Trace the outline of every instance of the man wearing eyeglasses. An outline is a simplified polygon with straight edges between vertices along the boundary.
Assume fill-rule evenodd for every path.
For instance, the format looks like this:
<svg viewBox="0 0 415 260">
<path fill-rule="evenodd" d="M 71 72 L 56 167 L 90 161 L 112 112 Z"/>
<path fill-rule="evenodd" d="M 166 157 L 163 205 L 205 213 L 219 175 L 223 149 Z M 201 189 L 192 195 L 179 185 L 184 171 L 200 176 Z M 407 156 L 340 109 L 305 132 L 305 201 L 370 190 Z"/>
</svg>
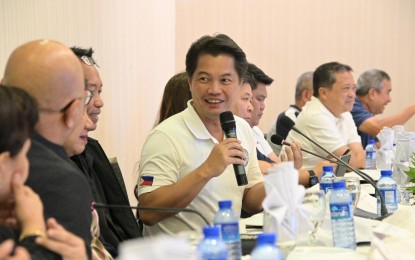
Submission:
<svg viewBox="0 0 415 260">
<path fill-rule="evenodd" d="M 45 218 L 53 217 L 69 231 L 79 236 L 85 241 L 87 254 L 91 257 L 89 246 L 91 242 L 90 228 L 91 224 L 91 206 L 92 200 L 91 191 L 86 179 L 77 168 L 70 164 L 68 156 L 63 148 L 63 144 L 68 137 L 79 124 L 89 96 L 85 90 L 82 68 L 79 61 L 69 48 L 58 42 L 49 40 L 39 40 L 24 44 L 13 51 L 7 63 L 3 83 L 23 88 L 36 99 L 39 107 L 39 120 L 35 127 L 36 133 L 32 140 L 32 145 L 28 153 L 28 157 L 30 165 L 29 174 L 26 184 L 38 194 L 43 202 Z M 59 259 L 61 257 L 49 251 L 44 253 L 45 259 Z"/>
<path fill-rule="evenodd" d="M 122 176 L 117 176 L 110 163 L 104 151 L 98 141 L 89 137 L 87 145 L 82 153 L 71 157 L 89 180 L 93 193 L 93 198 L 95 202 L 107 204 L 125 205 L 128 206 L 129 202 Z M 141 236 L 141 231 L 131 210 L 127 210 L 97 209 L 99 217 L 99 224 L 102 237 L 101 240 L 109 252 L 115 257 L 117 253 L 118 244 L 122 241 Z M 92 48 L 86 49 L 75 47 L 70 47 L 76 56 L 80 59 L 84 73 L 86 85 L 86 89 L 93 93 L 91 101 L 87 107 L 87 113 L 93 125 L 87 130 L 92 131 L 96 129 L 99 118 L 99 115 L 104 104 L 101 97 L 102 83 L 100 76 L 96 67 L 98 67 L 95 60 L 92 56 L 93 52 Z"/>
</svg>

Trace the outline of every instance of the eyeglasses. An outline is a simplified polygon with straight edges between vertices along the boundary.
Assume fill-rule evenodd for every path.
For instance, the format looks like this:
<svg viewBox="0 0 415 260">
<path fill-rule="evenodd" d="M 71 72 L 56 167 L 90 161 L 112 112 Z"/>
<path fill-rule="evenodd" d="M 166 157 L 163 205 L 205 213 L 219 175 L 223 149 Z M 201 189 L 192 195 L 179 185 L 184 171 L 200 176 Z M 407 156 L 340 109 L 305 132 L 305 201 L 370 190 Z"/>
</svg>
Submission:
<svg viewBox="0 0 415 260">
<path fill-rule="evenodd" d="M 84 62 L 84 64 L 85 64 L 89 66 L 91 66 L 96 65 L 99 69 L 99 65 L 96 62 L 94 58 L 87 56 L 83 55 L 85 56 L 81 56 L 80 60 Z"/>
<path fill-rule="evenodd" d="M 87 93 L 85 101 L 85 107 L 88 106 L 92 99 L 94 95 L 94 94 L 93 92 L 89 90 L 85 90 Z"/>
<path fill-rule="evenodd" d="M 86 96 L 84 97 L 80 97 L 72 99 L 70 102 L 61 109 L 60 110 L 56 110 L 48 108 L 40 108 L 39 110 L 46 112 L 57 112 L 64 113 L 76 100 L 80 100 L 85 99 L 84 106 L 85 107 L 90 103 L 94 95 L 94 93 L 93 92 L 89 90 L 85 90 L 86 94 Z"/>
</svg>

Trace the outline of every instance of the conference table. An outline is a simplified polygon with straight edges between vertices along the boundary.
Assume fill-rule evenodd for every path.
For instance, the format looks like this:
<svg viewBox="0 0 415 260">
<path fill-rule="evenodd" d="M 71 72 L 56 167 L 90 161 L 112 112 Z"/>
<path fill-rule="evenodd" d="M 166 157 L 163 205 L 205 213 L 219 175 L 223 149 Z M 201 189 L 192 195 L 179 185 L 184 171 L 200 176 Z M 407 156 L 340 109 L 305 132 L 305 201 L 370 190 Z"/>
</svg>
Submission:
<svg viewBox="0 0 415 260">
<path fill-rule="evenodd" d="M 328 210 L 324 221 L 317 233 L 317 242 L 318 246 L 308 246 L 307 234 L 298 234 L 296 245 L 292 251 L 288 254 L 287 259 L 334 259 L 338 260 L 343 259 L 368 259 L 371 249 L 370 245 L 373 237 L 373 231 L 381 222 L 372 218 L 376 217 L 377 204 L 374 195 L 374 188 L 369 184 L 362 182 L 361 187 L 361 195 L 354 216 L 355 230 L 357 246 L 356 250 L 351 250 L 333 247 L 330 215 Z M 249 254 L 255 244 L 255 239 L 256 235 L 263 232 L 264 215 L 261 213 L 246 219 L 241 219 L 241 237 L 242 239 L 244 259 L 249 259 Z M 380 178 L 380 170 L 363 170 L 376 181 Z M 354 173 L 346 173 L 346 176 L 359 176 Z M 405 207 L 400 204 L 399 207 Z"/>
</svg>

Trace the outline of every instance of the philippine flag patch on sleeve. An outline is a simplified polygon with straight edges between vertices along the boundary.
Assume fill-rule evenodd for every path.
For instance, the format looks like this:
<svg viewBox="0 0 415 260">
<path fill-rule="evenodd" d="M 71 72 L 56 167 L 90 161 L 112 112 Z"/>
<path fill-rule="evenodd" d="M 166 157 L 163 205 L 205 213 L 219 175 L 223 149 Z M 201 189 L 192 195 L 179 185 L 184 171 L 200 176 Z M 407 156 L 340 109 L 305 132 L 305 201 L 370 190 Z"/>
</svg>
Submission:
<svg viewBox="0 0 415 260">
<path fill-rule="evenodd" d="M 141 179 L 140 186 L 152 186 L 154 177 L 152 176 L 142 176 Z"/>
</svg>

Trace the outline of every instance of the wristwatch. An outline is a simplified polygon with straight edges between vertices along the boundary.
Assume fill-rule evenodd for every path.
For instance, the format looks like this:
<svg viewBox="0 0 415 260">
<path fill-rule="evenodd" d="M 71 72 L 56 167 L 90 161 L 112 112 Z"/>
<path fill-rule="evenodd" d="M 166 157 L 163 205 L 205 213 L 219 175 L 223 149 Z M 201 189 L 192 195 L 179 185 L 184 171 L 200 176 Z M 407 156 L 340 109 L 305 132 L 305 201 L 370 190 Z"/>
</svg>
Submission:
<svg viewBox="0 0 415 260">
<path fill-rule="evenodd" d="M 313 170 L 309 170 L 308 173 L 309 171 L 309 186 L 311 187 L 317 184 L 318 182 L 319 184 L 319 182 L 318 178 Z"/>
</svg>

